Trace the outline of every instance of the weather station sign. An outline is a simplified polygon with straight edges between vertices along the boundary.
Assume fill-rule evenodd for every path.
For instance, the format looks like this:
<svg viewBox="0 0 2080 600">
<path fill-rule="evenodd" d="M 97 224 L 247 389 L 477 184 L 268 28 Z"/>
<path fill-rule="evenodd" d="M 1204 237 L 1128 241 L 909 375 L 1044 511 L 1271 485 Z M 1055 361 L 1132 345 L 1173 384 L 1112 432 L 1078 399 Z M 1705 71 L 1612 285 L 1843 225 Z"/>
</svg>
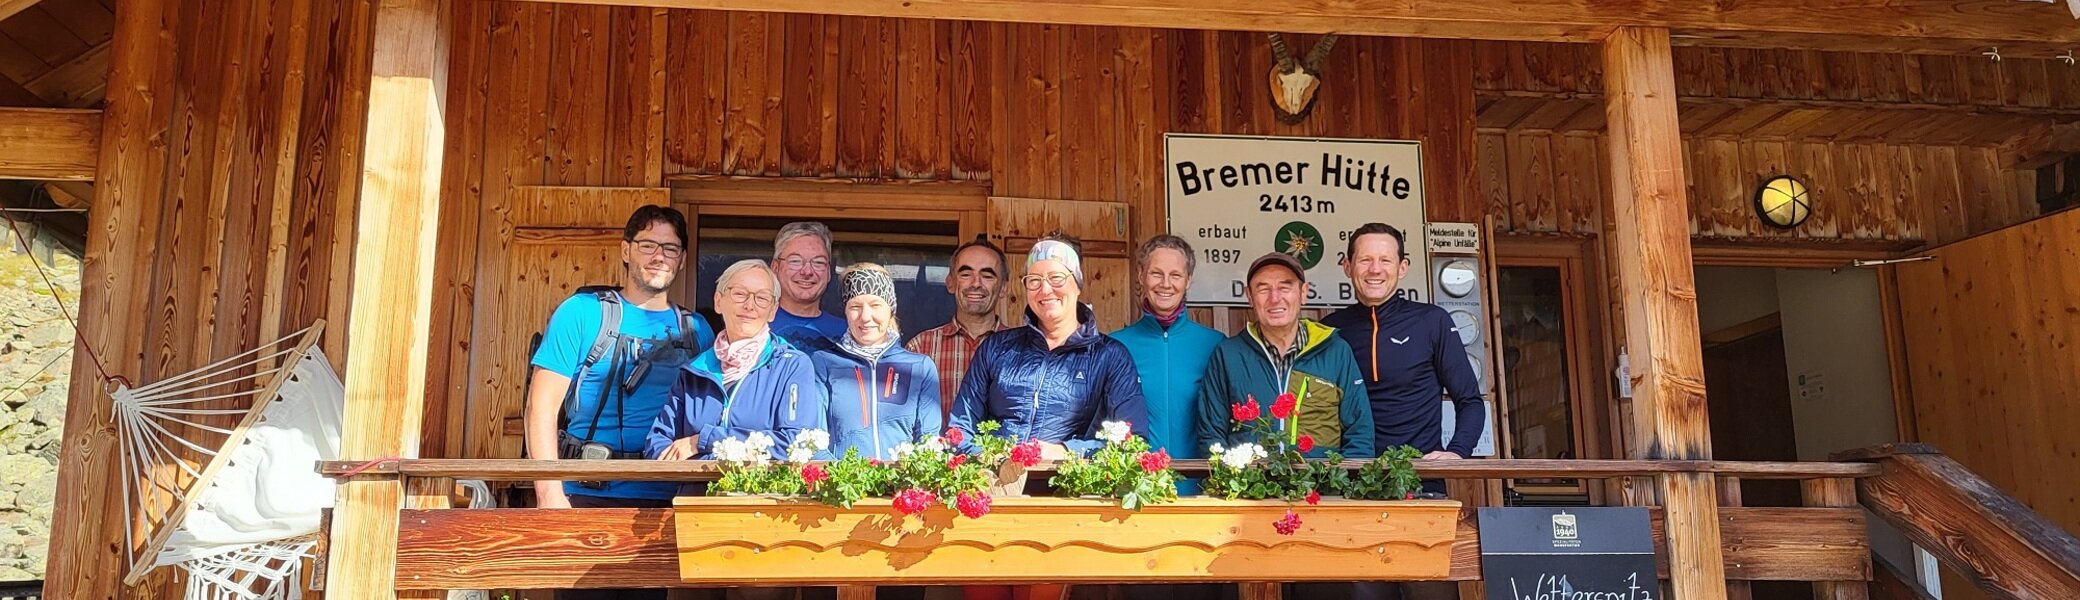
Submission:
<svg viewBox="0 0 2080 600">
<path fill-rule="evenodd" d="M 1245 277 L 1249 263 L 1267 252 L 1280 251 L 1294 256 L 1307 269 L 1307 306 L 1337 307 L 1357 302 L 1356 293 L 1341 267 L 1351 230 L 1370 222 L 1388 223 L 1405 232 L 1409 266 L 1397 293 L 1411 299 L 1427 301 L 1428 248 L 1419 144 L 1411 141 L 1166 134 L 1165 138 L 1169 232 L 1187 240 L 1196 251 L 1197 266 L 1187 298 L 1190 303 L 1209 305 L 1242 305 L 1248 302 Z"/>
</svg>

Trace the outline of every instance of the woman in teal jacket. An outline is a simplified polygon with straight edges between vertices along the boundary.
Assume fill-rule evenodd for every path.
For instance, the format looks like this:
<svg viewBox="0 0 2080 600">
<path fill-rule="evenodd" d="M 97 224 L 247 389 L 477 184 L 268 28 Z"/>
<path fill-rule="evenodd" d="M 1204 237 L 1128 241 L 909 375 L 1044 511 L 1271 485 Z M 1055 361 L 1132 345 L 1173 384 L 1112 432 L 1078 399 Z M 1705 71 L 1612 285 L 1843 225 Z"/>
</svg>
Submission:
<svg viewBox="0 0 2080 600">
<path fill-rule="evenodd" d="M 1190 244 L 1174 235 L 1164 234 L 1153 237 L 1141 246 L 1137 256 L 1137 276 L 1141 287 L 1143 318 L 1109 335 L 1126 345 L 1139 374 L 1149 421 L 1151 444 L 1178 459 L 1204 459 L 1208 447 L 1198 444 L 1194 432 L 1198 415 L 1197 394 L 1211 356 L 1225 336 L 1190 319 L 1184 302 L 1196 264 Z M 1196 488 L 1181 480 L 1179 490 L 1189 492 Z"/>
<path fill-rule="evenodd" d="M 943 432 L 938 371 L 932 359 L 901 347 L 899 328 L 895 318 L 896 294 L 892 276 L 879 265 L 863 263 L 847 268 L 838 281 L 847 327 L 845 334 L 827 342 L 811 354 L 829 402 L 828 418 L 832 442 L 828 458 L 843 457 L 848 450 L 857 450 L 863 458 L 893 460 L 895 446 L 922 441 Z"/>
</svg>

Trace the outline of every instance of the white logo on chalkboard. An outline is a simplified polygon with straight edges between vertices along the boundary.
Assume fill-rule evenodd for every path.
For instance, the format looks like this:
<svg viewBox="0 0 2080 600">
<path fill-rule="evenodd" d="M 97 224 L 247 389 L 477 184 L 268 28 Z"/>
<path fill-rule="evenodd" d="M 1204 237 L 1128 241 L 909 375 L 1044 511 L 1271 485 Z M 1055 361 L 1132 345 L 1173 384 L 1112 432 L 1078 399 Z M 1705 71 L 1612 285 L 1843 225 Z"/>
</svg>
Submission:
<svg viewBox="0 0 2080 600">
<path fill-rule="evenodd" d="M 1579 534 L 1576 515 L 1561 513 L 1551 516 L 1554 547 L 1567 547 L 1580 547 Z"/>
</svg>

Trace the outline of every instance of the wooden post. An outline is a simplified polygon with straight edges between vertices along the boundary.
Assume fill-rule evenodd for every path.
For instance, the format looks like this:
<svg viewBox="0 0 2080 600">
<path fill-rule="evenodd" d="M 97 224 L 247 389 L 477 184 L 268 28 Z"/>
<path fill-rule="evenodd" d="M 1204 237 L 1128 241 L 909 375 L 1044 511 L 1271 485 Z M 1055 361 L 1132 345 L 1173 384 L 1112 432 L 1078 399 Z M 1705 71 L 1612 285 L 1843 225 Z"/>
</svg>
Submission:
<svg viewBox="0 0 2080 600">
<path fill-rule="evenodd" d="M 1857 507 L 1858 503 L 1855 479 L 1834 478 L 1801 481 L 1805 507 Z M 1869 584 L 1862 581 L 1832 581 L 1814 583 L 1814 600 L 1869 600 Z"/>
<path fill-rule="evenodd" d="M 166 18 L 171 3 L 161 0 L 128 0 L 115 6 L 115 24 L 92 211 L 88 213 L 88 232 L 82 274 L 78 341 L 106 358 L 109 374 L 138 374 L 145 336 L 130 333 L 147 323 L 148 283 L 152 277 L 148 254 L 158 244 L 156 222 L 164 202 L 159 190 L 165 150 L 153 141 L 167 126 L 156 117 L 174 94 L 158 77 L 159 59 L 172 51 L 172 26 Z M 74 352 L 55 505 L 68 508 L 53 513 L 44 597 L 94 600 L 127 597 L 120 585 L 128 524 L 122 508 L 124 472 L 111 407 L 92 353 Z"/>
<path fill-rule="evenodd" d="M 342 456 L 348 460 L 370 460 L 390 456 L 417 457 L 425 394 L 432 309 L 432 285 L 442 163 L 449 9 L 443 0 L 379 0 L 375 13 L 367 128 L 349 311 L 345 381 L 346 391 Z M 405 495 L 397 477 L 356 478 L 341 483 L 334 512 L 327 598 L 356 600 L 394 597 L 398 515 Z"/>
<path fill-rule="evenodd" d="M 1614 247 L 1626 322 L 1627 347 L 1634 384 L 1634 425 L 1643 457 L 1662 459 L 1708 459 L 1710 446 L 1686 198 L 1669 32 L 1662 28 L 1620 27 L 1605 40 L 1602 50 L 1607 102 L 1613 209 L 1616 219 Z M 1670 588 L 1674 597 L 1691 600 L 1727 598 L 1714 477 L 1706 472 L 1661 475 L 1659 488 L 1667 513 Z"/>
</svg>

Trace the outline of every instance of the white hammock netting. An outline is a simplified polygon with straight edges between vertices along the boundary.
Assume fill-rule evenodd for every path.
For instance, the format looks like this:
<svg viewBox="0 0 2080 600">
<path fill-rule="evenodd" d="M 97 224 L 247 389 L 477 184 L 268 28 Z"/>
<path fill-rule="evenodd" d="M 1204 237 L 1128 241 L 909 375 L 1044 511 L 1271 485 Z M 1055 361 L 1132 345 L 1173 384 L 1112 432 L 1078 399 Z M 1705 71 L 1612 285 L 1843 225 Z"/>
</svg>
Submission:
<svg viewBox="0 0 2080 600">
<path fill-rule="evenodd" d="M 132 553 L 126 583 L 133 583 L 154 567 L 177 564 L 188 573 L 187 598 L 220 600 L 300 599 L 300 570 L 314 547 L 323 511 L 334 503 L 334 483 L 315 472 L 315 462 L 338 458 L 344 398 L 343 385 L 315 343 L 323 328 L 322 320 L 308 329 L 195 370 L 136 388 L 120 387 L 112 393 L 122 448 L 126 518 L 146 541 L 128 540 Z"/>
</svg>

